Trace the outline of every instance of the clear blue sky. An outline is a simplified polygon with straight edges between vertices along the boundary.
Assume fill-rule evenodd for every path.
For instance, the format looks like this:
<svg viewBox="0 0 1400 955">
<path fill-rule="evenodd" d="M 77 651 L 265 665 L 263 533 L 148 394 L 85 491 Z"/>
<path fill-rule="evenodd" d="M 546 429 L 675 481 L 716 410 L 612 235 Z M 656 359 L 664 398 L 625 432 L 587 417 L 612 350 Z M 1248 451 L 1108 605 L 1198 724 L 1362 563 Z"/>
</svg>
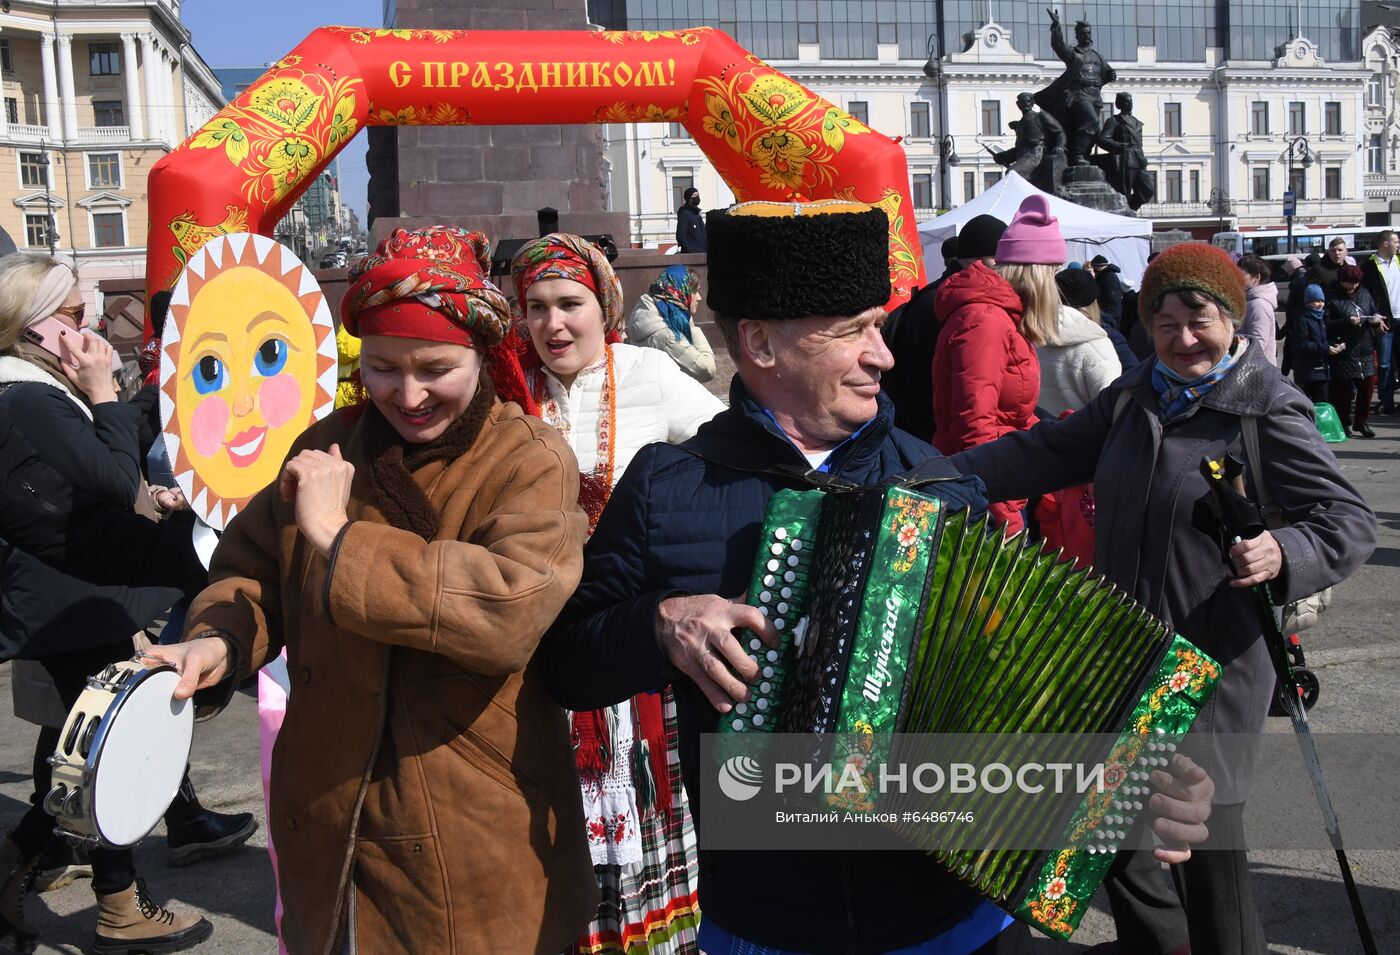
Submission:
<svg viewBox="0 0 1400 955">
<path fill-rule="evenodd" d="M 316 28 L 325 25 L 382 26 L 383 0 L 237 0 L 183 0 L 182 19 L 192 33 L 194 46 L 210 67 L 261 67 L 284 56 Z M 347 206 L 354 209 L 364 224 L 368 177 L 364 162 L 366 144 L 363 132 L 339 154 L 342 196 Z"/>
</svg>

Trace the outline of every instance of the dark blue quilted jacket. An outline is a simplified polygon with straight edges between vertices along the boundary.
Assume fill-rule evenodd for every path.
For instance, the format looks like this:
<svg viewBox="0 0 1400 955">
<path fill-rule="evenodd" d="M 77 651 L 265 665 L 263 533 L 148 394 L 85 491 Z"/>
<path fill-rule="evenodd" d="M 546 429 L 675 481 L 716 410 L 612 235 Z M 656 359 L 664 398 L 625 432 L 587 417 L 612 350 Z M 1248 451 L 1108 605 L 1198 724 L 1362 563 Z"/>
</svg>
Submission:
<svg viewBox="0 0 1400 955">
<path fill-rule="evenodd" d="M 698 794 L 699 734 L 713 732 L 718 715 L 686 677 L 677 678 L 655 641 L 654 622 L 659 601 L 679 593 L 733 596 L 745 593 L 767 501 L 778 488 L 808 488 L 833 480 L 858 485 L 876 484 L 939 454 L 929 445 L 893 428 L 893 406 L 882 393 L 877 417 L 831 455 L 824 475 L 810 472 L 807 461 L 735 377 L 729 407 L 682 445 L 653 444 L 639 452 L 616 488 L 587 548 L 582 583 L 541 645 L 535 664 L 558 702 L 574 711 L 598 708 L 674 682 L 679 711 L 682 763 L 689 793 Z M 978 901 L 921 853 L 755 852 L 701 852 L 700 891 L 704 916 L 743 938 L 816 955 L 883 952 L 936 936 L 972 909 Z M 954 476 L 928 487 L 954 505 L 986 509 L 980 480 Z"/>
</svg>

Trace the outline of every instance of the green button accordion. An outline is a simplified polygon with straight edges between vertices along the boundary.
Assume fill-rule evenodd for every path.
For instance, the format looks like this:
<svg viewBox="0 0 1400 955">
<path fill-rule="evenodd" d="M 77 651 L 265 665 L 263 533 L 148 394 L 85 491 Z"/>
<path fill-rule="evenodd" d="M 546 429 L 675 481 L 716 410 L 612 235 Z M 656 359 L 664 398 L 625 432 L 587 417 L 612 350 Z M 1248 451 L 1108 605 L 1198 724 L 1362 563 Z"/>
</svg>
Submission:
<svg viewBox="0 0 1400 955">
<path fill-rule="evenodd" d="M 772 650 L 746 630 L 740 638 L 761 670 L 747 701 L 720 718 L 720 733 L 830 733 L 844 739 L 891 734 L 1096 734 L 1115 742 L 1092 758 L 1108 767 L 1103 790 L 1096 787 L 1066 811 L 1058 849 L 951 849 L 934 846 L 932 832 L 915 824 L 893 824 L 912 843 L 929 849 L 957 878 L 1010 913 L 1054 937 L 1069 938 L 1149 796 L 1148 775 L 1165 763 L 1218 683 L 1220 666 L 1108 582 L 993 528 L 916 489 L 890 486 L 852 491 L 778 491 L 769 502 L 747 599 L 778 628 L 782 646 Z M 875 750 L 872 765 L 889 755 Z"/>
</svg>

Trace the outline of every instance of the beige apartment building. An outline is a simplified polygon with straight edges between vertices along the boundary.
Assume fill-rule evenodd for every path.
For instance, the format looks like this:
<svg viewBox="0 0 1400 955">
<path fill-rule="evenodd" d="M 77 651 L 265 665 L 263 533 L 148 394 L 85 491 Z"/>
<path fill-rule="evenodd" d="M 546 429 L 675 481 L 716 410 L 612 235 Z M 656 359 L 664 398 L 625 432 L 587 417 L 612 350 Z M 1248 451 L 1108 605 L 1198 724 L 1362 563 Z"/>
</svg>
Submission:
<svg viewBox="0 0 1400 955">
<path fill-rule="evenodd" d="M 101 280 L 144 277 L 147 230 L 147 175 L 152 165 L 217 112 L 224 102 L 216 78 L 191 44 L 191 36 L 180 20 L 180 0 L 0 0 L 0 224 L 18 248 L 45 251 L 52 248 L 76 260 L 83 292 L 93 315 L 101 311 L 95 287 Z"/>
</svg>

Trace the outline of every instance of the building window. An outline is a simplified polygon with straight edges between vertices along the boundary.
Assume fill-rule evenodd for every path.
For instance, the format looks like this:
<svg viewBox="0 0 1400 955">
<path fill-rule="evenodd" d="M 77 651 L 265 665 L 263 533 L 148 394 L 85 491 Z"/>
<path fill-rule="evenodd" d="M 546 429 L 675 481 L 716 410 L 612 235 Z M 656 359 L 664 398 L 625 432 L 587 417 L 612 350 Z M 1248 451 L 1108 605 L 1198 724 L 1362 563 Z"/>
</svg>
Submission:
<svg viewBox="0 0 1400 955">
<path fill-rule="evenodd" d="M 865 125 L 869 125 L 868 103 L 865 101 L 850 101 L 847 107 L 847 111 L 851 117 Z"/>
<path fill-rule="evenodd" d="M 17 98 L 13 97 L 5 97 L 5 111 L 7 123 L 11 125 L 19 125 L 18 103 Z"/>
<path fill-rule="evenodd" d="M 1173 138 L 1180 138 L 1182 134 L 1182 127 L 1181 104 L 1177 103 L 1168 103 L 1164 105 L 1163 128 L 1163 136 Z"/>
<path fill-rule="evenodd" d="M 1340 136 L 1342 132 L 1341 111 L 1341 104 L 1337 102 L 1324 103 L 1324 134 L 1331 136 Z"/>
<path fill-rule="evenodd" d="M 123 104 L 121 100 L 93 100 L 95 123 L 96 127 L 120 127 L 125 125 L 124 121 Z"/>
<path fill-rule="evenodd" d="M 90 75 L 96 76 L 119 75 L 121 71 L 120 64 L 119 46 L 115 43 L 89 43 L 90 57 Z"/>
<path fill-rule="evenodd" d="M 1373 134 L 1369 137 L 1367 155 L 1367 172 L 1379 174 L 1384 172 L 1383 159 L 1383 138 L 1381 134 Z"/>
<path fill-rule="evenodd" d="M 1252 171 L 1252 198 L 1257 201 L 1267 201 L 1270 197 L 1270 172 L 1267 166 L 1257 166 Z"/>
<path fill-rule="evenodd" d="M 684 140 L 691 139 L 689 132 L 683 124 L 673 122 L 668 124 L 667 138 L 675 140 Z"/>
<path fill-rule="evenodd" d="M 43 248 L 48 246 L 47 224 L 48 216 L 41 214 L 31 214 L 25 214 L 26 246 L 32 248 Z"/>
<path fill-rule="evenodd" d="M 981 104 L 981 136 L 998 136 L 1003 134 L 1001 119 L 1001 103 L 996 100 L 984 100 Z"/>
<path fill-rule="evenodd" d="M 964 202 L 969 201 L 976 197 L 976 177 L 974 172 L 970 171 L 965 171 L 963 181 L 963 196 Z"/>
<path fill-rule="evenodd" d="M 1190 194 L 1190 201 L 1196 203 L 1201 201 L 1201 193 L 1200 186 L 1201 184 L 1200 171 L 1194 169 L 1189 172 Z"/>
<path fill-rule="evenodd" d="M 1367 81 L 1367 105 L 1374 107 L 1383 107 L 1383 76 L 1373 65 L 1373 71 Z"/>
<path fill-rule="evenodd" d="M 1263 101 L 1256 101 L 1251 103 L 1251 131 L 1253 135 L 1269 135 L 1269 114 L 1268 103 Z"/>
<path fill-rule="evenodd" d="M 45 154 L 41 152 L 20 152 L 19 158 L 21 186 L 27 188 L 45 188 L 48 184 L 47 171 L 49 163 Z"/>
<path fill-rule="evenodd" d="M 12 48 L 9 38 L 0 39 L 0 69 L 8 73 L 14 71 Z"/>
<path fill-rule="evenodd" d="M 106 188 L 121 188 L 121 170 L 120 153 L 112 152 L 108 153 L 88 153 L 89 188 L 93 189 Z"/>
<path fill-rule="evenodd" d="M 1002 179 L 1003 173 L 999 170 L 994 171 L 986 171 L 983 175 L 983 187 L 984 191 L 993 187 Z"/>
<path fill-rule="evenodd" d="M 684 193 L 695 185 L 693 175 L 687 174 L 685 175 L 675 175 L 671 177 L 672 199 L 672 209 L 680 209 L 684 204 Z"/>
<path fill-rule="evenodd" d="M 1327 167 L 1324 171 L 1324 197 L 1328 199 L 1337 200 L 1341 199 L 1341 187 L 1342 171 L 1340 167 Z"/>
<path fill-rule="evenodd" d="M 912 176 L 912 198 L 913 206 L 917 209 L 933 209 L 932 184 L 932 176 L 928 173 L 917 173 Z"/>
<path fill-rule="evenodd" d="M 1182 172 L 1178 170 L 1167 170 L 1165 174 L 1165 190 L 1162 201 L 1176 203 L 1182 202 Z"/>
<path fill-rule="evenodd" d="M 1306 135 L 1305 103 L 1295 101 L 1288 104 L 1289 136 Z"/>
<path fill-rule="evenodd" d="M 803 21 L 798 23 L 798 42 L 801 44 L 815 44 L 819 43 L 818 26 L 816 22 Z"/>
<path fill-rule="evenodd" d="M 123 217 L 122 212 L 111 212 L 109 213 L 92 213 L 92 217 L 94 246 L 100 248 L 124 247 L 125 243 Z"/>
<path fill-rule="evenodd" d="M 1290 173 L 1288 189 L 1294 193 L 1295 200 L 1301 201 L 1307 199 L 1307 187 L 1306 170 L 1299 168 L 1293 168 Z"/>
<path fill-rule="evenodd" d="M 930 105 L 926 102 L 913 102 L 910 107 L 910 138 L 925 139 L 930 138 Z"/>
</svg>

